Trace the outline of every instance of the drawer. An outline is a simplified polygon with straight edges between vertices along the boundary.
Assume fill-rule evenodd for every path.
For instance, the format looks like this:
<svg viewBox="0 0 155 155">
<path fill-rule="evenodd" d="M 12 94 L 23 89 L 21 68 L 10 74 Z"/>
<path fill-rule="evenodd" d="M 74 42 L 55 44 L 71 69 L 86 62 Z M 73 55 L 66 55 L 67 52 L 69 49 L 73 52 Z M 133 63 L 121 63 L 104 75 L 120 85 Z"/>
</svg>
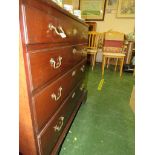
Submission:
<svg viewBox="0 0 155 155">
<path fill-rule="evenodd" d="M 25 9 L 23 9 L 25 17 L 25 28 L 27 32 L 27 36 L 25 36 L 26 44 L 46 43 L 50 43 L 54 44 L 59 43 L 65 43 L 69 44 L 76 43 L 87 43 L 87 41 L 88 33 L 87 35 L 88 27 L 81 23 L 75 20 L 60 12 L 59 12 L 54 8 L 48 10 L 43 10 L 33 7 L 29 5 L 25 5 Z M 32 19 L 33 16 L 33 21 Z"/>
<path fill-rule="evenodd" d="M 82 94 L 81 86 L 82 82 L 81 81 L 78 85 L 70 95 L 65 101 L 58 111 L 57 112 L 57 113 L 51 122 L 49 122 L 45 129 L 42 131 L 38 137 L 38 141 L 40 149 L 42 155 L 50 155 L 51 152 L 60 135 L 64 128 L 70 116 L 77 104 L 78 99 L 79 99 Z"/>
<path fill-rule="evenodd" d="M 41 51 L 36 52 L 32 51 L 28 54 L 29 56 L 30 62 L 29 60 L 30 66 L 31 77 L 32 83 L 31 81 L 33 90 L 37 88 L 50 80 L 54 80 L 70 69 L 79 62 L 83 59 L 85 58 L 82 53 L 83 46 L 74 46 L 70 47 L 66 47 L 53 50 Z"/>
<path fill-rule="evenodd" d="M 68 74 L 65 76 L 65 80 L 63 79 L 61 79 L 61 85 L 63 88 L 64 92 L 68 93 L 67 94 L 71 91 L 72 91 L 73 88 L 76 84 L 77 86 L 77 84 L 80 80 L 84 78 L 85 74 L 85 65 L 86 61 L 84 61 L 81 63 L 76 67 Z"/>
<path fill-rule="evenodd" d="M 40 92 L 35 95 L 34 95 L 33 99 L 34 103 L 33 101 L 34 107 L 33 105 L 35 117 L 36 122 L 37 132 L 39 132 L 48 121 L 54 114 L 58 109 L 67 96 L 68 96 L 75 86 L 77 85 L 78 81 L 81 81 L 84 76 L 84 72 L 82 69 L 85 64 L 85 61 L 83 61 L 83 62 L 79 64 L 74 68 L 56 81 L 52 83 Z"/>
</svg>

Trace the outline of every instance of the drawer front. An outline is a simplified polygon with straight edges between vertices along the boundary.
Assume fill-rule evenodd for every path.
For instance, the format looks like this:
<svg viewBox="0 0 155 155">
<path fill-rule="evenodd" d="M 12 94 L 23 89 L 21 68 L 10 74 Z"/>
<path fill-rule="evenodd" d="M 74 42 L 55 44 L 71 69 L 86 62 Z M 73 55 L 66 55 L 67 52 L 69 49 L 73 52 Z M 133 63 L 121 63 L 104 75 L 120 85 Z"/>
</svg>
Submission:
<svg viewBox="0 0 155 155">
<path fill-rule="evenodd" d="M 71 94 L 67 100 L 66 99 L 62 106 L 57 113 L 51 122 L 43 132 L 39 135 L 38 140 L 40 149 L 42 153 L 40 154 L 45 155 L 50 155 L 51 152 L 60 135 L 64 128 L 69 118 L 69 117 L 73 111 L 73 110 L 76 106 L 76 104 L 78 100 L 82 94 L 82 90 L 80 89 L 82 84 L 82 81 L 81 81 Z"/>
<path fill-rule="evenodd" d="M 57 110 L 60 106 L 64 100 L 70 93 L 77 84 L 78 81 L 84 77 L 84 71 L 81 71 L 81 67 L 82 69 L 86 61 L 84 61 L 78 65 L 72 70 L 61 78 L 56 81 L 48 86 L 40 92 L 35 95 L 34 98 L 34 108 L 35 118 L 37 126 L 37 131 L 40 131 L 43 126 L 44 126 Z"/>
<path fill-rule="evenodd" d="M 44 51 L 35 52 L 31 52 L 29 53 L 30 65 L 29 65 L 30 67 L 32 83 L 32 88 L 33 90 L 37 88 L 50 80 L 54 80 L 56 79 L 79 62 L 86 57 L 82 54 L 82 52 L 83 46 L 74 46 L 72 47 L 65 47 L 60 49 Z"/>
<path fill-rule="evenodd" d="M 26 44 L 46 43 L 54 43 L 52 44 L 59 43 L 65 43 L 69 44 L 76 43 L 87 43 L 87 39 L 88 33 L 87 35 L 88 27 L 69 17 L 65 15 L 53 8 L 46 12 L 42 10 L 40 10 L 34 7 L 27 5 L 25 5 L 25 12 L 24 10 L 25 16 L 25 25 L 27 33 L 26 39 Z M 33 16 L 33 21 L 32 19 Z"/>
</svg>

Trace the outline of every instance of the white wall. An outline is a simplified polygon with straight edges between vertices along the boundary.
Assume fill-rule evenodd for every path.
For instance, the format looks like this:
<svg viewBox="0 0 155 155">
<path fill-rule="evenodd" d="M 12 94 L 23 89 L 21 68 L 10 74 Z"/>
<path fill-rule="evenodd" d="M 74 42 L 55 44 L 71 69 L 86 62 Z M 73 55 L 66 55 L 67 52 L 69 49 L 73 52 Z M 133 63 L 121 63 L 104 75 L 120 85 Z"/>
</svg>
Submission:
<svg viewBox="0 0 155 155">
<path fill-rule="evenodd" d="M 116 13 L 111 13 L 113 14 L 105 14 L 104 21 L 97 21 L 97 31 L 99 32 L 103 32 L 107 31 L 111 29 L 115 31 L 119 31 L 124 33 L 127 34 L 134 31 L 134 26 L 135 22 L 134 18 L 118 18 L 116 17 Z"/>
</svg>

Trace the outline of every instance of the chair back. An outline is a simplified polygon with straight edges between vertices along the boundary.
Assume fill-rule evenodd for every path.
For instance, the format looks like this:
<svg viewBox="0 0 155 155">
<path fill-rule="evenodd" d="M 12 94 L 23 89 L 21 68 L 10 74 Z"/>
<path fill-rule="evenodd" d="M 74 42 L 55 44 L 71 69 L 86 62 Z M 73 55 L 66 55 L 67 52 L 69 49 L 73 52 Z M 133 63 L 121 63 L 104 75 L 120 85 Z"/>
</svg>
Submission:
<svg viewBox="0 0 155 155">
<path fill-rule="evenodd" d="M 123 52 L 124 38 L 124 33 L 117 32 L 111 31 L 110 32 L 106 32 L 105 34 L 104 47 L 103 51 L 106 52 L 112 52 L 121 53 Z"/>
<path fill-rule="evenodd" d="M 101 33 L 94 31 L 90 31 L 88 34 L 88 48 L 93 48 L 97 49 L 99 44 L 99 40 L 101 42 L 103 42 L 103 33 Z"/>
</svg>

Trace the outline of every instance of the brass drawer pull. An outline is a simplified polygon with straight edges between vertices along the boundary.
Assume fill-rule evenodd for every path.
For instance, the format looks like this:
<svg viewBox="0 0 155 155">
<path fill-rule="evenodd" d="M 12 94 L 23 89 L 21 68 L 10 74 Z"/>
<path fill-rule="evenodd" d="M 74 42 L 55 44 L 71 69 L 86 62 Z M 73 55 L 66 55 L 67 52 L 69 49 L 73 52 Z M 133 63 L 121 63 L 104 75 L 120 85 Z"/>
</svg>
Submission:
<svg viewBox="0 0 155 155">
<path fill-rule="evenodd" d="M 75 76 L 76 72 L 76 71 L 75 69 L 72 73 L 72 77 Z"/>
<path fill-rule="evenodd" d="M 73 35 L 76 36 L 78 32 L 78 31 L 75 27 L 73 30 Z"/>
<path fill-rule="evenodd" d="M 66 38 L 66 35 L 62 27 L 61 26 L 57 28 L 60 30 L 60 33 L 59 33 L 62 38 Z"/>
<path fill-rule="evenodd" d="M 80 70 L 83 72 L 85 71 L 85 65 L 83 65 Z"/>
<path fill-rule="evenodd" d="M 77 50 L 74 48 L 72 52 L 74 54 L 76 54 Z"/>
<path fill-rule="evenodd" d="M 63 125 L 64 117 L 62 115 L 60 118 L 59 116 L 59 120 L 58 124 L 53 127 L 55 131 L 58 131 L 58 133 L 61 129 Z"/>
<path fill-rule="evenodd" d="M 50 61 L 51 67 L 52 65 L 54 69 L 56 69 L 60 67 L 62 63 L 62 57 L 60 55 L 57 59 L 57 64 L 53 58 L 50 59 Z"/>
<path fill-rule="evenodd" d="M 75 91 L 72 95 L 72 98 L 76 97 L 75 96 Z"/>
<path fill-rule="evenodd" d="M 62 87 L 60 87 L 58 91 L 58 95 L 57 95 L 54 93 L 52 93 L 51 98 L 55 100 L 56 101 L 58 101 L 60 99 L 62 92 Z"/>
<path fill-rule="evenodd" d="M 61 38 L 66 38 L 66 35 L 64 31 L 60 25 L 58 28 L 57 28 L 50 23 L 49 24 L 48 26 L 49 30 L 53 31 L 51 30 L 54 30 L 57 35 L 61 36 Z M 57 31 L 57 29 L 58 29 L 58 30 Z"/>
<path fill-rule="evenodd" d="M 80 88 L 81 91 L 83 91 L 84 87 L 84 83 L 83 83 Z"/>
</svg>

